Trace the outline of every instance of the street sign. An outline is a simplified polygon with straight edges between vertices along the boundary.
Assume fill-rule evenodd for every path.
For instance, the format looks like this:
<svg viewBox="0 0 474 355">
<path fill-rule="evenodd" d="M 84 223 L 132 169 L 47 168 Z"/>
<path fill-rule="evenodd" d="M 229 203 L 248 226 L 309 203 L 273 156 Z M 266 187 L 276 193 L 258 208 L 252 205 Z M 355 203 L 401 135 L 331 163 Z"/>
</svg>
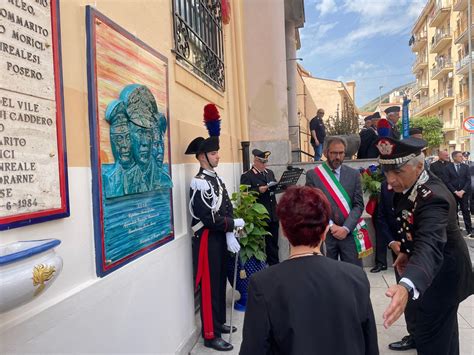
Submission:
<svg viewBox="0 0 474 355">
<path fill-rule="evenodd" d="M 467 131 L 467 132 L 474 133 L 474 117 L 467 117 L 463 122 L 463 129 Z"/>
</svg>

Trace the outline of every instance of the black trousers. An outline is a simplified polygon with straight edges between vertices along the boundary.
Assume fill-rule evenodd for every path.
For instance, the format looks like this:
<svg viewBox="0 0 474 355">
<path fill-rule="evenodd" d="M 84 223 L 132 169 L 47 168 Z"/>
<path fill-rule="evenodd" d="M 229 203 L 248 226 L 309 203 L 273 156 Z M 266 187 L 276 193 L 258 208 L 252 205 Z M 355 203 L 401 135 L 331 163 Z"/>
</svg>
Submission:
<svg viewBox="0 0 474 355">
<path fill-rule="evenodd" d="M 385 238 L 379 233 L 378 234 L 379 227 L 376 221 L 374 221 L 374 217 L 372 219 L 373 223 L 372 224 L 374 228 L 375 232 L 375 263 L 376 265 L 380 264 L 381 265 L 387 266 L 387 251 L 388 249 L 386 243 L 387 243 Z M 378 203 L 374 213 L 375 218 L 378 214 Z"/>
<path fill-rule="evenodd" d="M 467 233 L 471 233 L 472 231 L 471 216 L 470 217 L 469 204 L 470 194 L 466 193 L 465 193 L 461 199 L 454 195 L 458 206 L 458 210 L 460 209 L 462 213 L 464 221 L 465 226 Z"/>
<path fill-rule="evenodd" d="M 227 283 L 226 273 L 228 257 L 227 247 L 225 233 L 214 232 L 210 231 L 209 233 L 208 246 L 208 256 L 210 277 L 212 313 L 213 325 L 215 337 L 221 337 L 221 326 L 226 322 L 226 281 Z M 193 237 L 193 259 L 195 267 L 195 274 L 197 270 L 197 262 L 200 250 L 201 238 Z M 201 305 L 200 309 L 202 329 L 202 335 L 204 338 L 203 311 L 203 298 L 201 293 Z"/>
<path fill-rule="evenodd" d="M 278 243 L 279 225 L 279 221 L 273 221 L 268 223 L 267 229 L 271 234 L 271 236 L 266 234 L 265 238 L 266 248 L 267 262 L 269 266 L 279 263 L 279 250 Z"/>
<path fill-rule="evenodd" d="M 326 256 L 335 260 L 339 260 L 353 264 L 362 267 L 362 260 L 358 258 L 356 246 L 354 238 L 350 232 L 345 239 L 339 240 L 328 233 L 325 243 L 326 247 Z"/>
<path fill-rule="evenodd" d="M 458 320 L 457 316 L 458 304 L 447 306 L 438 304 L 426 307 L 422 299 L 417 311 L 417 326 L 415 334 L 415 340 L 417 351 L 419 355 L 459 355 L 459 341 Z"/>
</svg>

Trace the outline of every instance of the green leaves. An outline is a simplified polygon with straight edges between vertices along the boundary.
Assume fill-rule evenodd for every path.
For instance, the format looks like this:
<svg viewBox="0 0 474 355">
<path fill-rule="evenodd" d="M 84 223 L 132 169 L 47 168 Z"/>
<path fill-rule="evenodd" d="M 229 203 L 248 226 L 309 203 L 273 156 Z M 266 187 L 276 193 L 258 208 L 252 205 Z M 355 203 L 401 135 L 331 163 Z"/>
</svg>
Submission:
<svg viewBox="0 0 474 355">
<path fill-rule="evenodd" d="M 244 264 L 249 258 L 254 257 L 260 261 L 266 261 L 265 246 L 265 235 L 271 234 L 265 230 L 269 216 L 267 209 L 261 204 L 257 202 L 258 193 L 254 191 L 249 190 L 250 185 L 240 185 L 239 192 L 234 192 L 232 195 L 232 199 L 234 206 L 234 218 L 241 218 L 245 220 L 244 235 L 239 239 L 241 246 L 240 256 Z"/>
</svg>

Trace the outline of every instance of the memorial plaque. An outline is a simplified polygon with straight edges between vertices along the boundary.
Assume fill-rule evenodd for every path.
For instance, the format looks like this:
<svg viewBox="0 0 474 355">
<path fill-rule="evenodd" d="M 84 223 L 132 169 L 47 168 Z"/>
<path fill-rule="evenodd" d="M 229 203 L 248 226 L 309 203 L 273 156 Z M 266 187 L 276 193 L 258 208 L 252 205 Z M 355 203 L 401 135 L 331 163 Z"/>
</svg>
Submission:
<svg viewBox="0 0 474 355">
<path fill-rule="evenodd" d="M 166 58 L 93 8 L 87 7 L 88 70 L 92 172 L 97 275 L 103 276 L 173 239 L 172 190 L 168 101 L 168 67 Z"/>
<path fill-rule="evenodd" d="M 61 65 L 60 56 L 59 1 L 41 0 L 2 0 L 0 7 L 0 231 L 29 224 L 69 216 L 69 205 L 67 195 L 66 152 L 65 145 Z"/>
</svg>

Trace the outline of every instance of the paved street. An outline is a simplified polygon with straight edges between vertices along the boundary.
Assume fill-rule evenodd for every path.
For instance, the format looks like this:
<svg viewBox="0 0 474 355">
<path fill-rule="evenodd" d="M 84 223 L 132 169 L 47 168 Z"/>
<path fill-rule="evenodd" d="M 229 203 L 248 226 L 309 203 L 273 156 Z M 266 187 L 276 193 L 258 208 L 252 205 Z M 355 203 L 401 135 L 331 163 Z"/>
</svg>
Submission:
<svg viewBox="0 0 474 355">
<path fill-rule="evenodd" d="M 392 327 L 387 330 L 383 329 L 382 315 L 390 300 L 384 294 L 388 286 L 395 283 L 395 279 L 393 269 L 389 267 L 389 270 L 376 274 L 372 274 L 366 270 L 371 286 L 371 297 L 378 329 L 378 338 L 380 354 L 394 354 L 415 355 L 416 351 L 397 352 L 388 350 L 388 344 L 399 339 L 406 335 L 405 322 L 402 316 Z M 474 296 L 471 296 L 460 305 L 458 315 L 461 349 L 461 354 L 466 355 L 474 355 Z M 232 342 L 235 346 L 234 350 L 227 354 L 238 354 L 242 337 L 241 331 L 244 317 L 244 313 L 234 311 L 234 323 L 238 328 L 238 332 L 233 334 Z M 203 354 L 218 353 L 203 346 L 201 338 L 190 354 Z M 230 311 L 231 295 L 230 290 L 228 290 L 228 308 Z M 223 336 L 227 340 L 228 336 Z M 196 319 L 200 323 L 199 318 Z"/>
</svg>

